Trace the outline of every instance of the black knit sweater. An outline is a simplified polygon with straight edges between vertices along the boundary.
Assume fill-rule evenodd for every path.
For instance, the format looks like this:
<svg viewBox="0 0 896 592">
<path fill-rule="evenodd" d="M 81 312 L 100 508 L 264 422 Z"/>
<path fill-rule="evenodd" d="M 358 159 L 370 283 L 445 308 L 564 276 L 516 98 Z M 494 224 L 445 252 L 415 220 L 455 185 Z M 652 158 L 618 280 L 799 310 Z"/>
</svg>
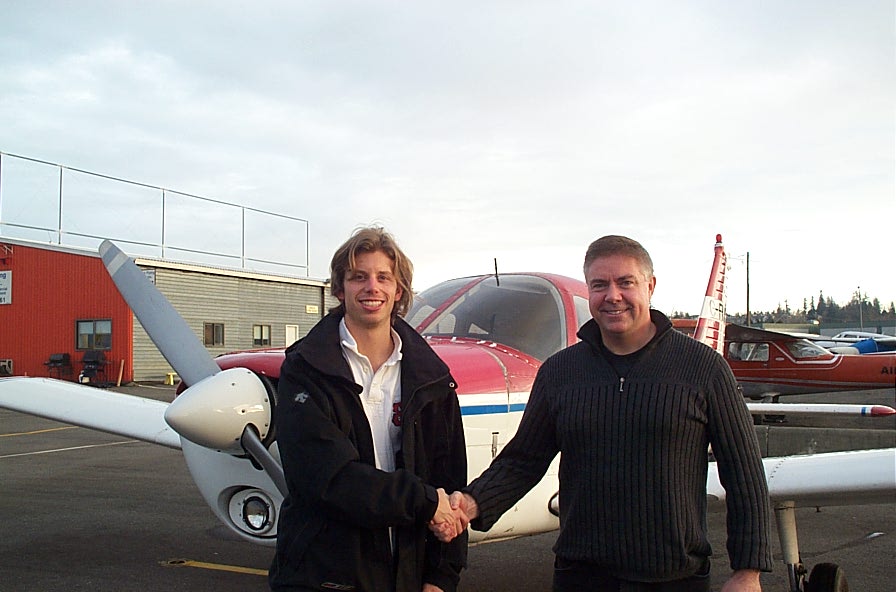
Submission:
<svg viewBox="0 0 896 592">
<path fill-rule="evenodd" d="M 518 431 L 490 467 L 466 489 L 478 501 L 480 517 L 472 523 L 477 530 L 487 530 L 542 477 L 556 453 L 560 451 L 560 533 L 553 551 L 562 558 L 594 563 L 620 578 L 638 581 L 668 581 L 693 575 L 711 552 L 706 531 L 707 446 L 711 444 L 726 493 L 728 517 L 728 552 L 732 569 L 771 570 L 768 491 L 752 421 L 734 377 L 722 357 L 708 347 L 672 329 L 669 319 L 654 309 L 650 312 L 658 334 L 638 353 L 629 368 L 618 372 L 605 353 L 598 326 L 592 319 L 579 330 L 581 341 L 549 358 L 540 368 Z"/>
</svg>

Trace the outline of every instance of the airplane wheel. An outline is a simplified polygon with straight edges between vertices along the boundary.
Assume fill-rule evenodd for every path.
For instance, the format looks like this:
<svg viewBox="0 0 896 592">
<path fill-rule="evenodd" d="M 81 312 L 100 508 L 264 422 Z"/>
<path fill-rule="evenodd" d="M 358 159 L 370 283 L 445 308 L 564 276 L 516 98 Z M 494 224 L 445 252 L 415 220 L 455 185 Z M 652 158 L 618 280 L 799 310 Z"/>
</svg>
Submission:
<svg viewBox="0 0 896 592">
<path fill-rule="evenodd" d="M 831 563 L 822 563 L 813 567 L 804 592 L 849 592 L 848 584 L 844 572 L 837 564 Z"/>
</svg>

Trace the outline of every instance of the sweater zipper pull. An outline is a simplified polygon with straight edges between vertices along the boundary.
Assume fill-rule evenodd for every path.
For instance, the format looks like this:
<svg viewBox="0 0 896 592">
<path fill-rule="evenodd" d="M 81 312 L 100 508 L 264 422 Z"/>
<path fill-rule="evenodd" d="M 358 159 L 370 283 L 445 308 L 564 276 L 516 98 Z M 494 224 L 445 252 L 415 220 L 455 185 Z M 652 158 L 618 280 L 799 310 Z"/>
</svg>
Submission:
<svg viewBox="0 0 896 592">
<path fill-rule="evenodd" d="M 620 393 L 624 392 L 624 383 L 625 379 L 624 377 L 620 377 L 619 380 L 619 391 Z"/>
</svg>

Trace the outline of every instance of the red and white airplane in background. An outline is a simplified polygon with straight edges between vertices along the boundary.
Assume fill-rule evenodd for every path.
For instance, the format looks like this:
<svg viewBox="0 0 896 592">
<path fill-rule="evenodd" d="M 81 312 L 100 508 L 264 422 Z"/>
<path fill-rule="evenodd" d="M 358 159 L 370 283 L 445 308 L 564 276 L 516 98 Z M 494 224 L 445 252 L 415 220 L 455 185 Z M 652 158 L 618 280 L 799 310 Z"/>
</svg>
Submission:
<svg viewBox="0 0 896 592">
<path fill-rule="evenodd" d="M 885 352 L 860 355 L 853 353 L 840 353 L 847 348 L 839 348 L 837 353 L 807 339 L 777 332 L 731 324 L 727 331 L 724 355 L 746 396 L 754 398 L 775 398 L 780 395 L 838 391 L 884 389 L 896 392 L 896 352 Z"/>
<path fill-rule="evenodd" d="M 286 490 L 272 422 L 276 409 L 276 386 L 284 353 L 282 349 L 233 353 L 212 359 L 193 331 L 129 258 L 107 240 L 99 249 L 111 277 L 151 338 L 183 381 L 180 393 L 171 404 L 50 379 L 18 377 L 0 379 L 0 407 L 181 449 L 195 483 L 218 519 L 245 540 L 266 545 L 275 543 L 279 507 Z M 470 479 L 484 470 L 517 429 L 538 367 L 547 356 L 577 341 L 576 331 L 589 317 L 585 283 L 557 275 L 532 273 L 452 279 L 419 294 L 407 317 L 450 367 L 457 383 L 465 430 Z M 797 547 L 794 507 L 892 502 L 896 490 L 896 448 L 763 459 L 792 591 L 836 592 L 845 580 L 835 564 L 818 564 L 807 580 Z M 556 458 L 543 480 L 487 533 L 472 532 L 471 541 L 512 537 L 558 529 L 558 462 Z M 719 237 L 710 285 L 707 291 L 705 342 L 724 341 L 724 254 Z M 871 413 L 872 407 L 853 405 L 796 406 L 773 404 L 776 413 Z M 706 492 L 712 509 L 724 511 L 725 492 L 711 463 Z M 888 407 L 874 407 L 877 413 L 896 413 Z M 766 408 L 756 408 L 755 413 L 770 413 Z"/>
<path fill-rule="evenodd" d="M 724 249 L 721 242 L 721 235 L 717 235 L 716 253 L 709 285 L 700 317 L 695 326 L 688 320 L 673 319 L 673 324 L 685 333 L 693 329 L 693 336 L 713 347 L 726 359 L 745 395 L 751 398 L 776 401 L 778 396 L 786 395 L 839 391 L 887 389 L 896 393 L 896 352 L 892 351 L 861 355 L 854 355 L 843 351 L 833 352 L 803 336 L 736 325 L 726 325 L 724 279 L 726 271 Z"/>
</svg>

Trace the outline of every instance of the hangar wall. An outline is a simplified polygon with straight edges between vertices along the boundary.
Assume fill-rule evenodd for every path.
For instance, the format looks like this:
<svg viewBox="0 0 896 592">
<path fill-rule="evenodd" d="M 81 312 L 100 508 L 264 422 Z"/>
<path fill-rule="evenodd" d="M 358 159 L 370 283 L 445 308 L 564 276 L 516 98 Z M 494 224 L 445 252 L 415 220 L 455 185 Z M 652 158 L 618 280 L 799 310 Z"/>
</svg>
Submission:
<svg viewBox="0 0 896 592">
<path fill-rule="evenodd" d="M 136 262 L 141 268 L 154 270 L 156 287 L 164 294 L 189 325 L 200 340 L 204 342 L 205 324 L 223 325 L 223 343 L 205 345 L 212 356 L 236 350 L 243 350 L 258 347 L 284 347 L 292 343 L 287 343 L 287 325 L 296 327 L 294 338 L 302 337 L 323 316 L 330 305 L 327 286 L 324 282 L 239 271 L 210 269 L 197 266 L 137 258 Z M 134 318 L 134 381 L 161 381 L 171 369 L 149 338 L 139 321 Z M 269 328 L 269 343 L 255 344 L 253 326 Z"/>
<path fill-rule="evenodd" d="M 51 354 L 64 353 L 69 355 L 72 365 L 58 374 L 60 378 L 77 379 L 84 352 L 91 348 L 78 343 L 76 321 L 102 320 L 111 322 L 111 337 L 108 347 L 101 347 L 107 359 L 106 374 L 117 376 L 120 367 L 126 381 L 131 373 L 130 345 L 132 338 L 131 312 L 109 277 L 98 255 L 84 250 L 0 239 L 0 272 L 6 272 L 8 293 L 0 307 L 0 359 L 12 361 L 13 375 L 50 376 L 47 362 Z"/>
<path fill-rule="evenodd" d="M 104 349 L 107 359 L 105 381 L 116 383 L 120 369 L 123 383 L 134 381 L 163 381 L 172 369 L 156 348 L 111 281 L 98 254 L 91 250 L 0 238 L 0 273 L 6 272 L 9 302 L 0 305 L 0 360 L 12 360 L 13 375 L 46 376 L 51 374 L 45 363 L 52 353 L 70 353 L 73 371 L 58 378 L 77 381 L 84 348 L 77 348 L 76 321 L 86 319 L 109 319 L 112 326 L 111 347 Z M 283 347 L 307 332 L 335 302 L 323 281 L 136 257 L 135 262 L 142 268 L 204 343 L 206 324 L 218 325 L 223 331 L 222 342 L 206 346 L 211 355 L 263 346 Z M 266 327 L 266 342 L 258 344 L 252 329 Z"/>
</svg>

